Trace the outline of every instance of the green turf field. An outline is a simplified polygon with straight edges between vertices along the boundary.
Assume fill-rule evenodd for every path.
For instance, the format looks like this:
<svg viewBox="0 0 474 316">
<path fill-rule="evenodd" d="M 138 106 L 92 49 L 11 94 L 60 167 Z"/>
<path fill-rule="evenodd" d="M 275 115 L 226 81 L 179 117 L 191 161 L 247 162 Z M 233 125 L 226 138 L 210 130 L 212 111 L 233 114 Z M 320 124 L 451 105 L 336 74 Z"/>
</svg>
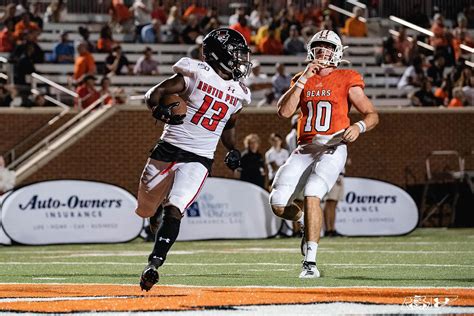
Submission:
<svg viewBox="0 0 474 316">
<path fill-rule="evenodd" d="M 175 243 L 166 263 L 160 270 L 162 284 L 177 284 L 211 286 L 243 286 L 247 285 L 264 286 L 382 286 L 411 287 L 474 287 L 474 229 L 419 229 L 407 236 L 378 238 L 323 238 L 320 243 L 317 261 L 323 278 L 308 280 L 298 280 L 300 268 L 299 238 L 257 240 L 182 242 Z M 49 283 L 103 283 L 136 284 L 152 245 L 138 239 L 130 243 L 110 245 L 75 245 L 34 247 L 20 246 L 0 247 L 0 282 Z"/>
</svg>

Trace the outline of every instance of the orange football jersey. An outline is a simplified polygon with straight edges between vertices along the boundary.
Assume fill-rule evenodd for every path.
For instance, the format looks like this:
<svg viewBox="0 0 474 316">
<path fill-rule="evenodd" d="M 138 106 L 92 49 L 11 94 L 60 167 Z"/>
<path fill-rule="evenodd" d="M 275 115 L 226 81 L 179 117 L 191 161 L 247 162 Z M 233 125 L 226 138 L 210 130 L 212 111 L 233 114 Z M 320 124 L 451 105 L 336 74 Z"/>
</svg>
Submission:
<svg viewBox="0 0 474 316">
<path fill-rule="evenodd" d="M 350 121 L 348 114 L 350 107 L 348 96 L 349 89 L 354 86 L 359 86 L 364 88 L 364 82 L 361 75 L 357 72 L 353 70 L 343 69 L 336 69 L 328 75 L 323 77 L 316 75 L 308 79 L 302 92 L 299 105 L 301 112 L 298 124 L 298 144 L 302 144 L 311 143 L 313 138 L 316 134 L 325 135 L 333 134 L 350 126 Z M 293 85 L 302 73 L 298 73 L 292 80 Z"/>
</svg>

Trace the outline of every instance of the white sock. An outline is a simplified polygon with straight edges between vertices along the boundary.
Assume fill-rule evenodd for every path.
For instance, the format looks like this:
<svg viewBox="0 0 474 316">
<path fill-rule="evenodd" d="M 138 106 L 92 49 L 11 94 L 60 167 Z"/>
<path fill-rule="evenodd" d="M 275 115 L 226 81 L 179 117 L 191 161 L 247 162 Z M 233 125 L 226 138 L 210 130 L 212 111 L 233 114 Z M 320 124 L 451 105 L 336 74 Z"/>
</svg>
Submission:
<svg viewBox="0 0 474 316">
<path fill-rule="evenodd" d="M 316 262 L 316 257 L 318 245 L 319 244 L 313 241 L 307 241 L 306 244 L 306 252 L 305 261 L 310 262 Z"/>
</svg>

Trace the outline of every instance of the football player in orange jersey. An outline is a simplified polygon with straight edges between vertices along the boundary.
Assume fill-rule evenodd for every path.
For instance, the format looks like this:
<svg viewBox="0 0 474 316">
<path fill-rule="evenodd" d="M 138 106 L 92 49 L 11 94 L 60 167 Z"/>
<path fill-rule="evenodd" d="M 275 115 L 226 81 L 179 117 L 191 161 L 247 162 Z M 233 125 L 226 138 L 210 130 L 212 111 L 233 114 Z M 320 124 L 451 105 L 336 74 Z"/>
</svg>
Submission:
<svg viewBox="0 0 474 316">
<path fill-rule="evenodd" d="M 270 196 L 270 201 L 274 214 L 287 220 L 298 220 L 303 216 L 303 212 L 292 202 L 299 192 L 303 191 L 305 199 L 304 204 L 304 215 L 305 232 L 302 243 L 302 252 L 305 256 L 300 278 L 315 278 L 320 276 L 316 263 L 316 256 L 322 223 L 322 211 L 320 202 L 335 183 L 346 162 L 347 152 L 346 143 L 355 141 L 361 134 L 374 128 L 378 122 L 378 115 L 373 105 L 363 91 L 364 82 L 360 74 L 353 70 L 336 69 L 342 60 L 344 47 L 338 35 L 332 31 L 324 30 L 315 34 L 307 46 L 309 63 L 305 70 L 294 77 L 291 88 L 278 100 L 278 115 L 289 119 L 299 108 L 301 112 L 298 123 L 298 145 L 284 165 L 277 171 Z M 363 115 L 363 119 L 351 125 L 348 114 L 352 105 Z"/>
</svg>

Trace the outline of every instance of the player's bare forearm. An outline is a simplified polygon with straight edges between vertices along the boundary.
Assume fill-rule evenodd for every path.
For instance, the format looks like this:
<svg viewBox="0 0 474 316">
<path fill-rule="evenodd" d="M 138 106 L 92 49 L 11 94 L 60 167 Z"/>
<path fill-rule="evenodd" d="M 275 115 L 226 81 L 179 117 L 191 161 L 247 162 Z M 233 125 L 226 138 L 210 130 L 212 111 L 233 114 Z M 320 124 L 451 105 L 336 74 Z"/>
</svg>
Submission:
<svg viewBox="0 0 474 316">
<path fill-rule="evenodd" d="M 349 98 L 351 102 L 354 106 L 363 116 L 363 120 L 366 126 L 366 131 L 372 130 L 377 125 L 379 121 L 379 117 L 377 111 L 372 103 L 365 94 L 361 87 L 356 86 L 349 89 Z"/>
<path fill-rule="evenodd" d="M 285 118 L 290 118 L 296 111 L 299 104 L 302 90 L 299 86 L 293 85 L 278 101 L 277 105 L 278 109 L 278 115 Z"/>
<path fill-rule="evenodd" d="M 238 112 L 232 115 L 227 122 L 224 128 L 223 132 L 221 136 L 221 140 L 223 144 L 229 151 L 235 149 L 236 138 L 235 135 L 235 127 L 238 116 Z"/>
<path fill-rule="evenodd" d="M 157 85 L 150 89 L 145 95 L 145 101 L 148 107 L 151 109 L 158 105 L 162 96 L 169 94 L 174 94 L 182 92 L 186 87 L 184 79 L 181 74 L 176 74 L 161 82 Z"/>
</svg>

